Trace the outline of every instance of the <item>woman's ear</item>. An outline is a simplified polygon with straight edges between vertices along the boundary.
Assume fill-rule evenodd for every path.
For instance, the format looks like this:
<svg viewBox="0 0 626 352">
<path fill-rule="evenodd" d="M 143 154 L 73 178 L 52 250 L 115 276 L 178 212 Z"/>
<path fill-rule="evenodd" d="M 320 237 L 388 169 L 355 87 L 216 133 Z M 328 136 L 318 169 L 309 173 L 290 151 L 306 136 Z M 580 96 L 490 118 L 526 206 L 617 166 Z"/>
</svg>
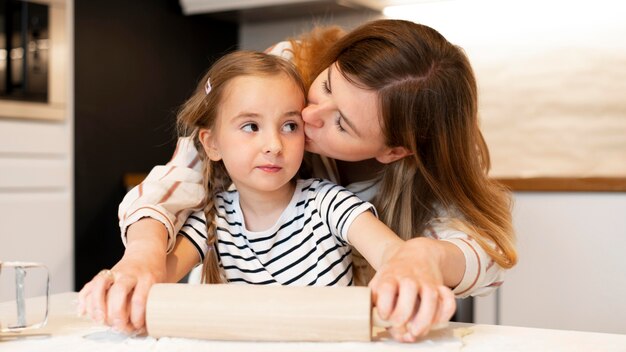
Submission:
<svg viewBox="0 0 626 352">
<path fill-rule="evenodd" d="M 409 150 L 404 147 L 397 146 L 399 147 L 387 147 L 380 155 L 376 156 L 376 160 L 384 164 L 388 164 L 403 158 L 407 156 L 413 154 Z"/>
<path fill-rule="evenodd" d="M 221 155 L 217 147 L 214 139 L 210 129 L 200 129 L 198 133 L 199 140 L 202 145 L 205 152 L 209 159 L 213 161 L 217 161 L 221 160 Z"/>
</svg>

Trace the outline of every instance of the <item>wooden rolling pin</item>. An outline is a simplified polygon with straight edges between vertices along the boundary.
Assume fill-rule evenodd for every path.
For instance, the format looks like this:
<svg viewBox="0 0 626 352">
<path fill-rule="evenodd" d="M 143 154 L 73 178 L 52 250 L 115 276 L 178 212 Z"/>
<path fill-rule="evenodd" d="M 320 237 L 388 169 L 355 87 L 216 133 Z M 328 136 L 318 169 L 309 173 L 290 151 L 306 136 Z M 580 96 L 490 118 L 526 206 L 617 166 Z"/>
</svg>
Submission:
<svg viewBox="0 0 626 352">
<path fill-rule="evenodd" d="M 151 289 L 147 300 L 146 323 L 148 334 L 154 337 L 181 337 L 220 340 L 266 341 L 370 341 L 372 333 L 372 314 L 370 289 L 366 287 L 305 287 L 283 286 L 229 285 L 156 284 Z"/>
</svg>

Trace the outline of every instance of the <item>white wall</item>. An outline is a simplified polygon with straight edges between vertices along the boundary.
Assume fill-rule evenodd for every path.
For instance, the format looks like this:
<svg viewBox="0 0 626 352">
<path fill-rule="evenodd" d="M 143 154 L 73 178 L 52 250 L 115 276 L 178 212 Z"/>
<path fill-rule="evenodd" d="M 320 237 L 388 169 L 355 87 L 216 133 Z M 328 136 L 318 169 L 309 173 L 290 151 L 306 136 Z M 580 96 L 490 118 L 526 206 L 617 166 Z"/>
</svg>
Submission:
<svg viewBox="0 0 626 352">
<path fill-rule="evenodd" d="M 40 262 L 49 267 L 52 293 L 71 291 L 74 284 L 73 219 L 73 52 L 72 1 L 55 2 L 55 9 L 64 8 L 66 15 L 63 28 L 62 46 L 54 47 L 56 59 L 52 58 L 51 67 L 62 65 L 65 71 L 61 80 L 53 79 L 55 95 L 63 98 L 63 103 L 55 103 L 54 109 L 50 110 L 54 116 L 35 119 L 0 117 L 0 261 L 29 261 Z M 2 280 L 0 287 L 0 301 L 14 298 L 13 284 Z M 42 286 L 31 286 L 37 289 L 28 295 L 42 294 Z M 56 114 L 61 110 L 61 121 Z M 53 76 L 59 72 L 50 72 Z M 7 270 L 5 276 L 11 273 Z"/>
<path fill-rule="evenodd" d="M 603 193 L 585 192 L 577 193 L 519 192 L 514 195 L 514 224 L 518 239 L 519 263 L 507 275 L 498 295 L 475 299 L 476 322 L 492 324 L 498 322 L 507 325 L 616 333 L 626 334 L 625 318 L 626 314 L 626 263 L 624 256 L 626 245 L 626 192 Z"/>
<path fill-rule="evenodd" d="M 526 326 L 619 333 L 626 335 L 626 193 L 590 193 L 517 193 L 515 197 L 514 224 L 518 235 L 520 262 L 508 275 L 500 296 L 500 322 L 505 325 Z"/>
<path fill-rule="evenodd" d="M 259 22 L 245 23 L 240 26 L 239 37 L 239 45 L 241 49 L 248 50 L 264 50 L 277 42 L 290 37 L 295 37 L 307 31 L 316 25 L 338 25 L 347 29 L 351 29 L 368 20 L 379 18 L 383 15 L 375 16 L 368 12 L 363 14 L 358 13 L 350 14 L 319 16 L 309 17 L 298 19 L 277 20 L 269 22 Z"/>
</svg>

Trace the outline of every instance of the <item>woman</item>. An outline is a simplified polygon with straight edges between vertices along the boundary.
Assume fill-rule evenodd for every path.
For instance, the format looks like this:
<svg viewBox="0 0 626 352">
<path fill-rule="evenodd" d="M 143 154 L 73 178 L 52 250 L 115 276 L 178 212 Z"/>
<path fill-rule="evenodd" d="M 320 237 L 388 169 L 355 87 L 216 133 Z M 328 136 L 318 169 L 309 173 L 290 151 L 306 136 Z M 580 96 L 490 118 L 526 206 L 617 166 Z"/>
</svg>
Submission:
<svg viewBox="0 0 626 352">
<path fill-rule="evenodd" d="M 437 31 L 425 26 L 401 20 L 380 20 L 367 23 L 345 35 L 337 28 L 324 28 L 273 48 L 272 52 L 291 58 L 309 85 L 308 106 L 302 111 L 307 139 L 307 150 L 312 153 L 309 167 L 314 176 L 322 176 L 342 185 L 376 206 L 381 218 L 405 243 L 378 271 L 369 283 L 382 318 L 390 320 L 395 327 L 389 330 L 396 340 L 411 341 L 427 333 L 434 324 L 448 321 L 455 310 L 454 298 L 488 293 L 500 285 L 503 270 L 512 267 L 517 260 L 511 223 L 509 193 L 487 177 L 489 155 L 478 125 L 476 83 L 470 64 L 461 49 L 449 43 Z M 156 282 L 176 279 L 181 275 L 172 268 L 198 261 L 199 257 L 181 256 L 174 252 L 165 260 L 166 252 L 173 248 L 176 234 L 192 211 L 202 207 L 203 193 L 196 152 L 187 140 L 181 139 L 171 162 L 165 166 L 156 167 L 142 184 L 129 193 L 120 207 L 120 223 L 127 247 L 123 258 L 113 269 L 95 277 L 80 293 L 80 309 L 121 330 L 144 326 L 145 301 L 149 287 Z"/>
</svg>

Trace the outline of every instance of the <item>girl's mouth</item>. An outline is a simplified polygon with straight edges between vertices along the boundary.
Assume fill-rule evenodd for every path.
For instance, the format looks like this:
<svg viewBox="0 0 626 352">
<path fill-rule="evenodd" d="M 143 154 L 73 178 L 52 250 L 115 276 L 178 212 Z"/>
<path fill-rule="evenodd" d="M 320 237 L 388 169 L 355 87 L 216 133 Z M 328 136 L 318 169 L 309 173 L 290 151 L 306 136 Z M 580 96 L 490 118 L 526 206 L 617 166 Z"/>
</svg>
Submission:
<svg viewBox="0 0 626 352">
<path fill-rule="evenodd" d="M 282 167 L 271 165 L 265 165 L 263 166 L 259 166 L 258 169 L 270 173 L 274 173 L 279 172 L 282 168 Z"/>
</svg>

